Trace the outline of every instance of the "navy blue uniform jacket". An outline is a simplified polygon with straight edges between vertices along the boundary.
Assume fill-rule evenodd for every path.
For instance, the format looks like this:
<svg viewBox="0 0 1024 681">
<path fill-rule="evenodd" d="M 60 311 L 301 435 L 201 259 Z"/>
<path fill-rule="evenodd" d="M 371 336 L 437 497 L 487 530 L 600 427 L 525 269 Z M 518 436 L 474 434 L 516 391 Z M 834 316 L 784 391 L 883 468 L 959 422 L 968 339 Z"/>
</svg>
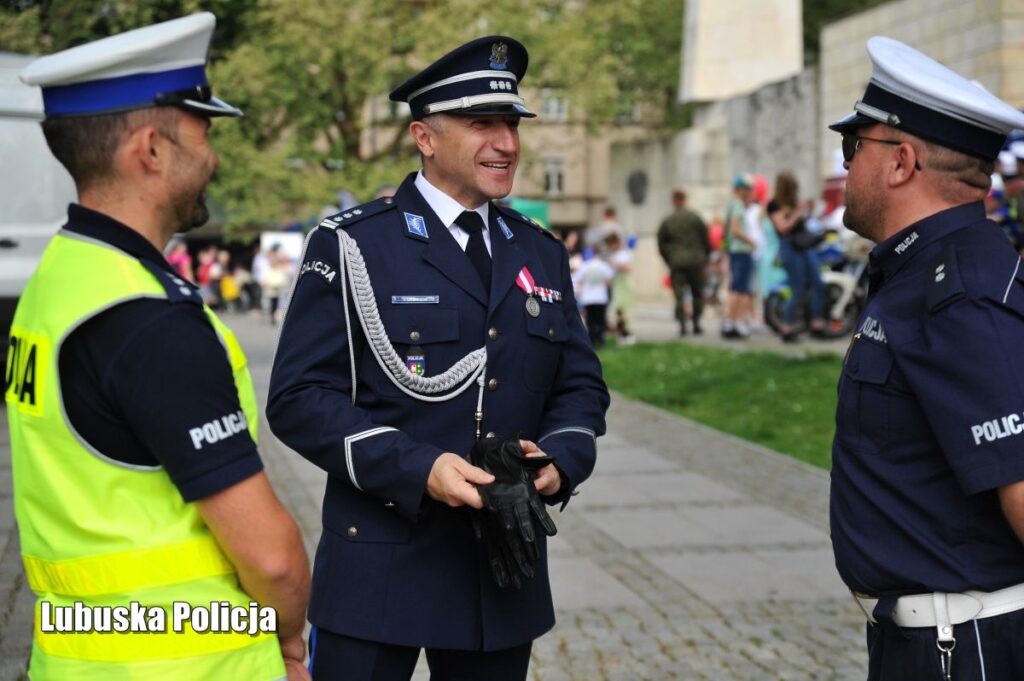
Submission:
<svg viewBox="0 0 1024 681">
<path fill-rule="evenodd" d="M 492 289 L 488 297 L 469 259 L 416 189 L 410 174 L 393 199 L 381 199 L 325 221 L 311 235 L 281 336 L 273 370 L 267 414 L 272 429 L 283 442 L 329 473 L 323 508 L 323 532 L 315 559 L 309 619 L 314 625 L 345 635 L 387 643 L 445 649 L 496 650 L 532 641 L 553 626 L 554 618 L 543 541 L 539 574 L 519 591 L 496 588 L 483 551 L 473 537 L 468 508 L 451 508 L 425 496 L 426 482 L 435 459 L 446 450 L 466 457 L 475 438 L 476 385 L 448 402 L 426 403 L 403 394 L 379 368 L 352 310 L 357 403 L 351 404 L 353 383 L 339 269 L 339 228 L 355 239 L 364 257 L 387 335 L 401 357 L 422 354 L 427 377 L 442 373 L 474 349 L 488 347 L 483 432 L 532 440 L 556 459 L 565 484 L 552 503 L 564 500 L 592 472 L 609 399 L 599 365 L 577 312 L 564 245 L 516 213 L 491 205 Z M 538 286 L 561 292 L 561 301 L 549 295 L 535 318 L 526 311 L 526 294 L 514 282 L 525 266 Z"/>
</svg>

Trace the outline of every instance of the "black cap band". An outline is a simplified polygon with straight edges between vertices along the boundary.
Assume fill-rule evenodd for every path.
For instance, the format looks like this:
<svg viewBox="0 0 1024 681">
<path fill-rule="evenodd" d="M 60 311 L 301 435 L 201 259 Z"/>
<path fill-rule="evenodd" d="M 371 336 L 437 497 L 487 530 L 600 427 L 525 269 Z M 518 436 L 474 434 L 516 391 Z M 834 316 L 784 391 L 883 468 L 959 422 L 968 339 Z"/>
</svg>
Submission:
<svg viewBox="0 0 1024 681">
<path fill-rule="evenodd" d="M 921 138 L 972 156 L 990 161 L 996 158 L 1006 139 L 1007 135 L 986 129 L 927 107 L 922 106 L 890 92 L 873 83 L 869 83 L 861 103 L 897 117 L 898 121 L 890 125 Z M 882 120 L 877 122 L 889 124 Z"/>
</svg>

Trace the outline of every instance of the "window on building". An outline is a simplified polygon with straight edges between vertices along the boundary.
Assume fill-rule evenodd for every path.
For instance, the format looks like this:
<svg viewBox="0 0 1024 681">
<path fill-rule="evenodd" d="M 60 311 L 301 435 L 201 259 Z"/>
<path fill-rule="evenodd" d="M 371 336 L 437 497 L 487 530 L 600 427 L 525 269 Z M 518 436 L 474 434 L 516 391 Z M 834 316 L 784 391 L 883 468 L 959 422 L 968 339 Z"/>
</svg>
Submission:
<svg viewBox="0 0 1024 681">
<path fill-rule="evenodd" d="M 568 101 L 563 97 L 558 96 L 555 90 L 548 88 L 541 89 L 541 112 L 542 120 L 549 122 L 561 122 L 568 120 Z"/>
<path fill-rule="evenodd" d="M 543 160 L 544 176 L 544 188 L 547 195 L 553 197 L 562 196 L 564 193 L 564 159 L 560 157 L 547 157 Z"/>
</svg>

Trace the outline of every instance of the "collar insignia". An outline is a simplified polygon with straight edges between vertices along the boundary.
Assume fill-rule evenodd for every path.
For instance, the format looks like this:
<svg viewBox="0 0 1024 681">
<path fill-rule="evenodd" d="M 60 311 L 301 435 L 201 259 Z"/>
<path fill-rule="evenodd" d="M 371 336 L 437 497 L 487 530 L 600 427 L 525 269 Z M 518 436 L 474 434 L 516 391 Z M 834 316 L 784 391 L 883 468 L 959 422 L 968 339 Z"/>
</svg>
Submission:
<svg viewBox="0 0 1024 681">
<path fill-rule="evenodd" d="M 412 236 L 425 240 L 429 239 L 424 217 L 405 212 L 404 215 L 408 234 Z"/>
</svg>

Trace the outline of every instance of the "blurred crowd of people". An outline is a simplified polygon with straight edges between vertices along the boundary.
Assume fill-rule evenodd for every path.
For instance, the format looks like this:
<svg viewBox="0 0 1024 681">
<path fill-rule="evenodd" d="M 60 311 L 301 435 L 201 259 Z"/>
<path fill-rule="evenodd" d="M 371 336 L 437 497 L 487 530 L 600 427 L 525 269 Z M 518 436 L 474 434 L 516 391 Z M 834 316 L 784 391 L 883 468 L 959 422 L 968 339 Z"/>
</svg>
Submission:
<svg viewBox="0 0 1024 681">
<path fill-rule="evenodd" d="M 1019 253 L 1024 254 L 1024 139 L 1009 142 L 1006 149 L 999 154 L 992 180 L 991 188 L 985 201 L 988 217 L 1000 225 Z"/>
<path fill-rule="evenodd" d="M 283 312 L 283 305 L 296 273 L 295 262 L 276 243 L 265 249 L 257 246 L 247 250 L 230 250 L 214 244 L 201 247 L 192 252 L 184 239 L 176 238 L 170 244 L 164 256 L 181 277 L 197 286 L 205 304 L 218 311 L 251 312 L 260 314 L 272 325 L 279 323 Z"/>
<path fill-rule="evenodd" d="M 671 195 L 672 209 L 657 229 L 657 248 L 669 271 L 663 282 L 675 297 L 674 313 L 681 335 L 703 333 L 702 318 L 708 305 L 718 310 L 723 338 L 742 339 L 764 328 L 760 300 L 770 286 L 766 271 L 782 267 L 794 292 L 785 308 L 785 324 L 791 325 L 805 297 L 810 299 L 811 331 L 822 327 L 823 288 L 813 248 L 828 230 L 846 231 L 841 222 L 842 206 L 826 215 L 812 200 L 799 200 L 799 189 L 793 174 L 785 171 L 776 178 L 774 193 L 769 200 L 769 184 L 762 178 L 743 172 L 733 180 L 733 197 L 724 210 L 724 218 L 717 215 L 709 223 L 688 207 L 686 191 L 677 188 Z M 170 243 L 165 256 L 181 277 L 197 285 L 205 302 L 215 310 L 260 313 L 269 324 L 279 323 L 297 270 L 295 261 L 276 243 L 266 248 L 230 249 L 213 244 L 191 249 L 185 239 L 177 238 Z M 575 297 L 594 347 L 602 347 L 609 332 L 624 346 L 636 343 L 630 321 L 635 296 L 632 275 L 636 237 L 619 222 L 616 207 L 607 206 L 599 223 L 583 230 L 571 230 L 561 235 L 569 252 Z M 1017 194 L 1024 198 L 1024 177 L 1015 176 L 1016 166 L 1008 162 L 1000 168 L 1007 180 L 990 194 L 992 212 L 1000 211 L 1008 225 L 1006 230 L 1020 238 Z M 779 333 L 784 341 L 795 340 L 796 334 L 788 325 Z M 1007 200 L 1004 185 L 1014 192 Z"/>
<path fill-rule="evenodd" d="M 594 347 L 603 347 L 607 332 L 613 332 L 621 344 L 631 344 L 636 341 L 630 330 L 629 318 L 634 298 L 632 275 L 633 250 L 636 244 L 635 236 L 627 236 L 618 221 L 616 208 L 607 207 L 601 222 L 583 231 L 570 231 L 564 235 L 564 241 L 570 256 L 569 262 L 576 301 L 587 328 L 589 337 Z"/>
<path fill-rule="evenodd" d="M 658 250 L 668 269 L 665 286 L 672 289 L 680 335 L 703 333 L 701 321 L 706 304 L 719 309 L 722 338 L 740 340 L 765 329 L 762 299 L 778 287 L 789 287 L 778 332 L 783 342 L 797 341 L 801 316 L 809 316 L 807 327 L 813 335 L 826 329 L 826 290 L 821 275 L 824 264 L 818 249 L 828 239 L 844 242 L 853 236 L 842 224 L 843 209 L 800 197 L 798 184 L 793 172 L 779 172 L 772 189 L 764 178 L 740 172 L 732 182 L 732 196 L 721 217 L 715 216 L 708 226 L 698 214 L 686 206 L 686 192 L 678 188 L 672 195 L 673 210 L 661 223 L 658 230 Z"/>
</svg>

